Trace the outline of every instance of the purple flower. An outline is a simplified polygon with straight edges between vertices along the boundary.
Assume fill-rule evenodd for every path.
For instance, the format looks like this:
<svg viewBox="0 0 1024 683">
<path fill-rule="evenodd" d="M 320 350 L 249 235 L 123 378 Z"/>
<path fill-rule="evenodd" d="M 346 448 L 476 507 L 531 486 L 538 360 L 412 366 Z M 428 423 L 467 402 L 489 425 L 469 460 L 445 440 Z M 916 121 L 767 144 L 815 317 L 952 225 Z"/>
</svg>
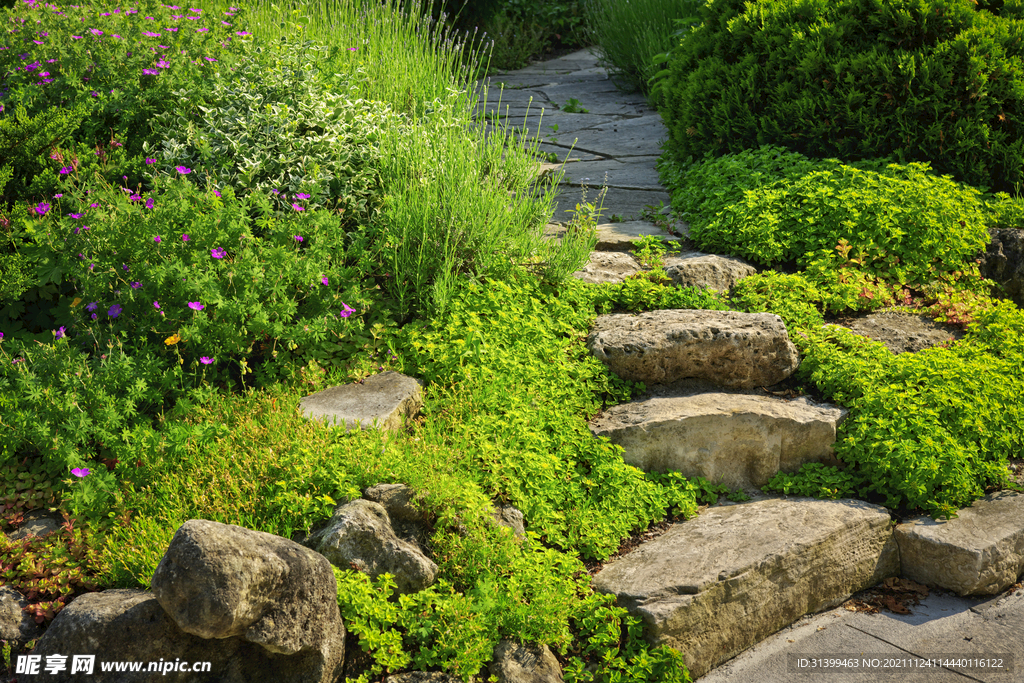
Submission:
<svg viewBox="0 0 1024 683">
<path fill-rule="evenodd" d="M 53 194 L 53 198 L 59 198 L 63 197 L 63 193 Z"/>
<path fill-rule="evenodd" d="M 62 326 L 56 330 L 54 334 L 55 334 L 55 339 L 58 340 L 64 337 L 65 335 L 65 328 L 66 327 Z"/>
<path fill-rule="evenodd" d="M 154 242 L 158 244 L 162 241 L 162 238 L 159 236 L 155 236 L 154 238 Z"/>
<path fill-rule="evenodd" d="M 81 219 L 83 216 L 83 214 L 75 213 L 69 213 L 68 216 L 74 219 Z"/>
<path fill-rule="evenodd" d="M 43 216 L 50 210 L 51 206 L 49 203 L 41 202 L 36 206 L 32 210 L 40 216 Z"/>
<path fill-rule="evenodd" d="M 321 280 L 322 285 L 326 286 L 329 284 L 328 277 L 326 276 L 324 276 Z"/>
<path fill-rule="evenodd" d="M 183 234 L 181 238 L 183 242 L 187 242 L 190 240 L 190 236 L 187 234 Z"/>
<path fill-rule="evenodd" d="M 295 241 L 299 242 L 299 243 L 303 242 L 303 237 L 299 235 L 295 235 L 294 237 Z"/>
<path fill-rule="evenodd" d="M 2 340 L 4 336 L 4 335 L 1 331 L 0 333 L 0 340 Z"/>
<path fill-rule="evenodd" d="M 161 33 L 149 32 L 148 31 L 143 33 L 144 36 L 151 37 L 159 37 Z M 151 19 L 151 17 L 147 17 L 147 19 Z"/>
<path fill-rule="evenodd" d="M 154 201 L 152 198 L 148 198 L 145 203 L 145 208 L 148 209 L 153 209 L 154 207 Z"/>
<path fill-rule="evenodd" d="M 96 315 L 98 314 L 94 313 L 91 315 L 91 319 L 94 320 L 96 320 L 98 316 Z"/>
<path fill-rule="evenodd" d="M 125 264 L 123 264 L 122 267 L 123 270 L 127 272 L 129 269 L 129 265 Z"/>
<path fill-rule="evenodd" d="M 188 307 L 196 311 L 202 311 L 205 307 L 199 302 L 188 302 Z"/>
<path fill-rule="evenodd" d="M 200 362 L 205 365 L 206 365 L 210 364 L 214 362 L 213 358 L 212 358 L 204 356 L 200 358 Z"/>
<path fill-rule="evenodd" d="M 217 62 L 218 60 L 214 58 L 208 57 L 204 57 L 205 60 L 209 62 Z"/>
<path fill-rule="evenodd" d="M 187 174 L 191 173 L 191 169 L 188 168 L 183 166 L 176 166 L 175 169 L 179 174 Z"/>
<path fill-rule="evenodd" d="M 103 34 L 102 30 L 96 29 L 90 29 L 90 33 L 94 35 L 99 36 Z"/>
<path fill-rule="evenodd" d="M 216 197 L 221 198 L 222 196 L 221 192 L 215 189 L 214 191 L 213 189 L 213 193 Z"/>
<path fill-rule="evenodd" d="M 92 312 L 96 310 L 98 306 L 97 302 L 91 302 L 85 307 L 88 311 Z"/>
<path fill-rule="evenodd" d="M 59 171 L 60 174 L 64 174 L 65 175 L 70 173 L 74 170 L 73 169 L 72 167 L 62 167 Z"/>
<path fill-rule="evenodd" d="M 134 193 L 130 196 L 130 201 L 136 202 L 137 201 L 141 201 L 142 197 L 138 194 Z"/>
<path fill-rule="evenodd" d="M 85 478 L 90 474 L 90 470 L 87 468 L 75 468 L 70 471 L 73 475 L 79 478 Z"/>
<path fill-rule="evenodd" d="M 160 308 L 158 301 L 154 301 L 153 304 L 154 308 L 159 310 Z"/>
<path fill-rule="evenodd" d="M 156 69 L 143 69 L 143 74 L 148 75 L 158 75 L 159 73 L 160 72 Z"/>
<path fill-rule="evenodd" d="M 310 198 L 310 194 L 300 193 L 295 194 L 296 198 L 297 198 L 301 200 L 309 199 Z"/>
<path fill-rule="evenodd" d="M 155 164 L 157 160 L 153 158 L 147 158 L 145 161 L 146 164 L 149 165 Z"/>
<path fill-rule="evenodd" d="M 343 309 L 338 315 L 343 318 L 347 318 L 351 316 L 351 315 L 356 311 L 348 306 L 343 301 Z"/>
<path fill-rule="evenodd" d="M 122 307 L 118 304 L 113 304 L 108 311 L 108 316 L 112 318 L 117 318 L 122 311 Z"/>
<path fill-rule="evenodd" d="M 136 281 L 137 282 L 132 282 L 130 285 L 132 289 L 138 289 L 142 287 L 141 283 Z"/>
<path fill-rule="evenodd" d="M 156 62 L 155 66 L 159 68 L 168 68 L 172 65 L 164 60 L 160 60 Z"/>
<path fill-rule="evenodd" d="M 236 32 L 236 35 L 241 36 L 247 36 L 251 35 L 250 33 L 242 31 L 238 31 L 240 32 Z"/>
<path fill-rule="evenodd" d="M 216 259 L 223 259 L 226 255 L 226 251 L 221 248 L 215 248 L 211 250 L 211 256 Z"/>
<path fill-rule="evenodd" d="M 292 206 L 293 209 L 298 212 L 304 211 L 303 207 L 297 204 L 293 203 Z"/>
</svg>

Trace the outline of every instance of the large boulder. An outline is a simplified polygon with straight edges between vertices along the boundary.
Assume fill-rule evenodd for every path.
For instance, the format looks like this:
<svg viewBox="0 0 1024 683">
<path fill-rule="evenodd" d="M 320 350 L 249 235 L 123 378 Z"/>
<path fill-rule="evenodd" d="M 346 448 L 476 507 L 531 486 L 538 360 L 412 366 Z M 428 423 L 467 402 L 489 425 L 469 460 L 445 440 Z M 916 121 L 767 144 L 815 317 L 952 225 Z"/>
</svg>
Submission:
<svg viewBox="0 0 1024 683">
<path fill-rule="evenodd" d="M 287 683 L 332 682 L 337 678 L 334 670 L 327 671 L 318 653 L 312 652 L 293 655 L 274 654 L 261 646 L 238 637 L 206 639 L 182 631 L 150 592 L 138 590 L 110 590 L 99 593 L 87 593 L 76 598 L 56 616 L 34 650 L 36 673 L 17 673 L 19 683 L 67 683 L 85 680 L 97 683 L 153 683 L 172 679 L 177 683 L 250 683 L 254 681 L 271 681 Z M 55 657 L 61 670 L 49 674 L 45 668 L 49 657 Z M 75 657 L 92 657 L 91 668 L 87 658 L 75 661 Z M 17 666 L 24 666 L 29 660 L 20 660 Z M 337 652 L 339 665 L 342 653 Z"/>
<path fill-rule="evenodd" d="M 1002 287 L 1003 292 L 1020 307 L 1024 307 L 1024 229 L 1014 228 L 998 228 L 990 230 L 990 241 L 985 252 L 981 258 L 980 272 L 983 277 L 993 280 Z"/>
<path fill-rule="evenodd" d="M 616 374 L 624 379 L 652 384 L 666 384 L 687 378 L 705 379 L 727 388 L 745 389 L 776 384 L 791 375 L 799 365 L 799 356 L 780 317 L 766 313 L 755 314 L 729 311 L 674 309 L 644 312 L 638 315 L 618 314 L 598 316 L 586 342 L 589 350 Z"/>
<path fill-rule="evenodd" d="M 415 544 L 398 538 L 393 529 L 387 511 L 381 504 L 363 499 L 359 499 L 338 508 L 326 528 L 312 535 L 306 542 L 339 568 L 356 568 L 374 578 L 385 573 L 393 575 L 399 591 L 403 593 L 417 592 L 432 584 L 436 579 L 438 568 Z"/>
<path fill-rule="evenodd" d="M 331 567 L 326 558 L 292 541 L 266 533 L 206 520 L 189 520 L 177 530 L 152 579 L 152 593 L 181 630 L 205 639 L 222 639 L 236 637 L 259 646 L 270 653 L 295 656 L 304 661 L 304 681 L 327 681 L 340 672 L 343 661 L 345 632 L 337 603 L 337 584 Z"/>
<path fill-rule="evenodd" d="M 375 428 L 384 431 L 394 431 L 401 428 L 403 418 L 408 419 L 414 417 L 422 407 L 421 380 L 393 371 L 389 371 L 368 377 L 359 382 L 331 387 L 301 399 L 299 405 L 302 414 L 309 419 L 321 420 L 332 426 L 343 426 L 345 430 L 356 429 L 366 430 Z"/>
<path fill-rule="evenodd" d="M 727 291 L 744 278 L 757 273 L 756 268 L 748 262 L 738 258 L 698 252 L 688 252 L 676 255 L 669 255 L 664 257 L 666 275 L 678 286 L 689 287 L 704 287 L 716 291 Z"/>
<path fill-rule="evenodd" d="M 672 526 L 666 533 L 605 566 L 592 580 L 595 590 L 616 595 L 618 605 L 643 620 L 646 638 L 653 644 L 669 646 L 681 652 L 691 675 L 695 678 L 805 615 L 837 606 L 854 593 L 899 574 L 899 558 L 886 508 L 855 500 L 770 499 L 710 508 L 695 518 Z"/>
<path fill-rule="evenodd" d="M 895 534 L 900 550 L 903 576 L 930 586 L 936 586 L 964 595 L 996 595 L 1017 582 L 1024 572 L 1024 495 L 1008 492 L 993 493 L 958 512 L 957 518 L 941 521 L 926 517 L 917 517 L 896 527 Z"/>
<path fill-rule="evenodd" d="M 19 592 L 8 586 L 0 586 L 0 640 L 13 644 L 15 649 L 40 636 L 43 632 L 41 626 L 37 624 L 33 616 L 25 612 L 24 608 L 29 604 Z"/>
<path fill-rule="evenodd" d="M 623 458 L 627 463 L 648 471 L 677 471 L 688 477 L 700 477 L 734 488 L 748 489 L 762 487 L 779 471 L 792 473 L 808 462 L 838 465 L 833 453 L 837 427 L 847 414 L 846 409 L 816 403 L 805 397 L 789 400 L 769 396 L 709 392 L 685 395 L 648 398 L 612 407 L 595 417 L 589 425 L 594 436 L 604 436 L 624 449 Z"/>
</svg>

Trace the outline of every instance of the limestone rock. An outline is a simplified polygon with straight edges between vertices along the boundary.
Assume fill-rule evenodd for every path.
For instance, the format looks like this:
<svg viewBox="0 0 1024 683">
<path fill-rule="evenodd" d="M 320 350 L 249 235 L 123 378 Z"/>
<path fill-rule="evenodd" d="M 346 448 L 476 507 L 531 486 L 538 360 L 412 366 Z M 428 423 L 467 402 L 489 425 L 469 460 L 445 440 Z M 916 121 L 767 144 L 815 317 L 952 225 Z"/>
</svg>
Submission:
<svg viewBox="0 0 1024 683">
<path fill-rule="evenodd" d="M 432 526 L 426 514 L 413 503 L 416 493 L 413 489 L 403 484 L 390 484 L 380 483 L 366 489 L 363 494 L 364 499 L 381 504 L 386 510 L 393 530 L 399 538 L 416 544 L 422 550 L 429 547 L 429 540 L 432 534 Z"/>
<path fill-rule="evenodd" d="M 953 327 L 941 324 L 928 317 L 911 314 L 879 311 L 852 321 L 847 327 L 855 333 L 883 343 L 893 353 L 915 352 L 963 337 L 963 332 Z"/>
<path fill-rule="evenodd" d="M 492 514 L 492 519 L 499 525 L 512 529 L 516 536 L 523 537 L 525 533 L 524 517 L 522 512 L 516 508 L 510 505 L 502 505 L 495 508 Z"/>
<path fill-rule="evenodd" d="M 397 674 L 391 674 L 385 679 L 387 683 L 461 683 L 461 679 L 452 676 L 441 672 L 428 672 L 416 671 Z"/>
<path fill-rule="evenodd" d="M 546 645 L 525 645 L 502 639 L 495 648 L 489 670 L 490 674 L 497 678 L 498 683 L 561 683 L 563 679 L 561 668 L 557 660 Z"/>
<path fill-rule="evenodd" d="M 317 652 L 305 652 L 290 656 L 271 653 L 261 646 L 238 637 L 208 640 L 182 631 L 150 592 L 138 590 L 110 590 L 98 593 L 87 593 L 76 598 L 58 614 L 44 634 L 32 654 L 41 655 L 44 666 L 48 655 L 63 655 L 67 657 L 65 671 L 49 675 L 41 665 L 38 675 L 18 675 L 20 683 L 69 683 L 86 679 L 96 683 L 151 683 L 158 680 L 173 680 L 179 683 L 250 683 L 254 681 L 273 681 L 283 683 L 333 683 L 340 671 L 327 666 Z M 178 671 L 171 673 L 147 671 L 150 662 L 160 664 L 210 662 L 209 670 L 200 672 Z M 92 676 L 79 672 L 72 675 L 72 655 L 96 655 Z M 141 662 L 143 670 L 139 672 L 101 672 L 101 662 Z M 337 652 L 338 666 L 343 653 Z"/>
<path fill-rule="evenodd" d="M 993 280 L 1000 285 L 1005 294 L 1020 307 L 1024 308 L 1024 229 L 1014 228 L 997 228 L 990 231 L 990 242 L 981 258 L 980 272 L 983 277 Z"/>
<path fill-rule="evenodd" d="M 780 317 L 766 313 L 752 314 L 743 312 L 675 309 L 645 312 L 638 315 L 618 314 L 598 316 L 587 340 L 587 348 L 615 373 L 624 379 L 654 384 L 665 384 L 688 378 L 706 379 L 727 388 L 743 389 L 776 384 L 791 375 L 800 364 L 797 352 Z"/>
<path fill-rule="evenodd" d="M 333 571 L 325 558 L 294 542 L 271 534 L 206 520 L 189 520 L 177 530 L 152 579 L 153 594 L 181 630 L 203 638 L 216 639 L 236 637 L 261 646 L 270 653 L 289 655 L 312 653 L 319 661 L 313 680 L 326 680 L 340 670 L 343 660 L 345 631 L 336 602 L 337 587 Z"/>
<path fill-rule="evenodd" d="M 60 529 L 64 523 L 64 519 L 60 515 L 42 510 L 35 510 L 26 513 L 24 519 L 16 530 L 8 534 L 9 540 L 21 540 L 31 536 L 44 537 Z"/>
<path fill-rule="evenodd" d="M 756 274 L 756 268 L 742 259 L 698 252 L 690 252 L 677 255 L 665 255 L 664 260 L 666 273 L 676 285 L 687 287 L 704 287 L 716 291 L 728 291 L 739 281 L 748 276 Z"/>
<path fill-rule="evenodd" d="M 412 593 L 421 590 L 432 584 L 436 578 L 438 567 L 413 544 L 397 537 L 392 527 L 386 509 L 378 503 L 361 499 L 337 508 L 327 528 L 310 537 L 308 542 L 336 566 L 343 568 L 354 566 L 374 578 L 384 573 L 392 573 L 400 593 Z"/>
<path fill-rule="evenodd" d="M 854 593 L 899 573 L 899 557 L 886 508 L 855 500 L 769 499 L 736 505 L 712 507 L 695 518 L 675 525 L 666 533 L 605 566 L 593 579 L 594 590 L 616 594 L 618 604 L 643 620 L 647 639 L 655 645 L 667 645 L 680 651 L 694 679 L 804 615 L 837 606 Z"/>
<path fill-rule="evenodd" d="M 374 428 L 393 431 L 402 428 L 402 417 L 413 418 L 422 407 L 421 381 L 394 371 L 389 371 L 368 377 L 363 382 L 331 387 L 301 399 L 299 405 L 304 416 L 310 419 L 321 419 L 331 425 L 345 427 L 346 431 L 357 427 L 363 430 Z"/>
<path fill-rule="evenodd" d="M 29 604 L 19 592 L 8 586 L 0 586 L 0 641 L 10 642 L 20 646 L 40 636 L 43 632 L 42 628 L 35 622 L 34 617 L 22 610 Z"/>
<path fill-rule="evenodd" d="M 678 471 L 687 477 L 700 477 L 735 488 L 748 489 L 761 487 L 780 470 L 789 473 L 797 471 L 802 464 L 810 462 L 839 465 L 833 454 L 837 426 L 849 411 L 837 407 L 815 403 L 805 397 L 789 400 L 769 396 L 708 392 L 688 395 L 649 398 L 612 407 L 591 420 L 590 429 L 597 436 L 604 436 L 625 449 L 623 457 L 627 463 L 648 471 Z"/>
<path fill-rule="evenodd" d="M 1024 495 L 1005 491 L 992 494 L 959 511 L 957 518 L 937 521 L 929 517 L 920 517 L 896 526 L 895 535 L 900 551 L 903 575 L 917 582 L 950 590 L 962 595 L 995 595 L 1017 582 L 1024 572 Z"/>
<path fill-rule="evenodd" d="M 589 284 L 618 283 L 641 271 L 640 266 L 631 254 L 623 252 L 613 252 L 593 251 L 590 255 L 588 264 L 580 271 L 574 272 L 572 276 Z"/>
</svg>

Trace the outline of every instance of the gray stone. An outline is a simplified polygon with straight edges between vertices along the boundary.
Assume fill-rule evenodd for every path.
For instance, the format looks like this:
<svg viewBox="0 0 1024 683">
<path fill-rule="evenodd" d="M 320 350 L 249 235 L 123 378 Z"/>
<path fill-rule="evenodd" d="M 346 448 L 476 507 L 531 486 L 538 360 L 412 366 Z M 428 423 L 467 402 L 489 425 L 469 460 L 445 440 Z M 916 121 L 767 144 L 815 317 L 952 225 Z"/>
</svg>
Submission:
<svg viewBox="0 0 1024 683">
<path fill-rule="evenodd" d="M 833 454 L 837 426 L 848 413 L 845 409 L 814 403 L 805 397 L 793 400 L 764 396 L 711 392 L 635 401 L 610 408 L 591 420 L 590 428 L 594 435 L 606 437 L 624 449 L 623 458 L 625 462 L 645 470 L 658 472 L 677 471 L 688 477 L 703 477 L 713 482 L 741 489 L 761 488 L 779 471 L 791 473 L 810 461 L 839 466 Z"/>
<path fill-rule="evenodd" d="M 507 640 L 501 640 L 494 649 L 493 658 L 489 668 L 490 675 L 496 678 L 498 683 L 560 683 L 563 679 L 560 664 L 547 646 L 535 644 L 526 645 Z"/>
<path fill-rule="evenodd" d="M 189 520 L 177 530 L 152 579 L 153 595 L 182 631 L 207 639 L 239 638 L 260 646 L 270 653 L 286 655 L 308 653 L 308 659 L 319 661 L 315 680 L 327 680 L 342 669 L 345 631 L 336 602 L 337 586 L 333 571 L 326 558 L 294 542 L 271 534 L 206 520 Z"/>
<path fill-rule="evenodd" d="M 670 234 L 656 225 L 647 221 L 628 221 L 601 223 L 596 226 L 598 241 L 595 247 L 595 251 L 608 252 L 630 252 L 636 248 L 634 241 L 642 237 L 649 236 L 659 237 L 665 245 L 681 243 L 681 238 Z M 552 223 L 545 229 L 544 238 L 551 240 L 560 240 L 565 236 L 566 226 Z"/>
<path fill-rule="evenodd" d="M 592 581 L 596 591 L 615 594 L 618 604 L 643 620 L 646 638 L 654 645 L 666 645 L 680 651 L 694 679 L 804 615 L 837 606 L 854 593 L 899 573 L 899 558 L 886 508 L 854 500 L 769 499 L 755 502 L 710 508 L 695 518 L 673 526 L 668 532 L 605 566 Z"/>
<path fill-rule="evenodd" d="M 498 525 L 506 527 L 512 530 L 516 536 L 521 537 L 525 535 L 525 530 L 524 517 L 522 512 L 516 508 L 510 505 L 502 505 L 495 508 L 492 514 L 492 518 Z"/>
<path fill-rule="evenodd" d="M 889 350 L 895 354 L 907 352 L 916 352 L 963 337 L 963 332 L 951 326 L 945 325 L 925 316 L 903 313 L 879 311 L 853 321 L 848 325 L 849 329 L 859 335 L 884 343 Z"/>
<path fill-rule="evenodd" d="M 42 627 L 36 623 L 34 617 L 22 610 L 30 604 L 19 592 L 8 586 L 0 586 L 0 641 L 13 643 L 17 646 L 23 645 L 29 641 L 39 637 L 43 632 Z"/>
<path fill-rule="evenodd" d="M 389 675 L 385 678 L 386 683 L 462 683 L 461 679 L 452 676 L 441 672 L 428 672 L 416 671 Z"/>
<path fill-rule="evenodd" d="M 10 540 L 21 540 L 32 536 L 39 537 L 44 537 L 60 529 L 63 525 L 64 521 L 61 515 L 43 510 L 34 510 L 25 514 L 24 519 L 17 529 L 7 535 Z"/>
<path fill-rule="evenodd" d="M 367 488 L 363 494 L 364 499 L 381 504 L 387 512 L 393 530 L 399 538 L 415 544 L 422 550 L 429 547 L 429 540 L 432 533 L 432 525 L 427 515 L 415 505 L 416 491 L 403 484 L 381 484 Z"/>
<path fill-rule="evenodd" d="M 346 431 L 357 427 L 365 431 L 374 427 L 386 431 L 393 431 L 402 428 L 402 418 L 413 418 L 422 406 L 421 381 L 394 371 L 389 371 L 365 378 L 362 382 L 331 387 L 301 399 L 299 405 L 304 416 L 310 419 L 321 419 L 333 426 L 344 426 Z"/>
<path fill-rule="evenodd" d="M 691 377 L 709 380 L 727 388 L 743 389 L 776 384 L 791 375 L 799 365 L 797 350 L 790 341 L 781 317 L 766 313 L 674 309 L 645 312 L 638 315 L 618 314 L 598 316 L 587 339 L 587 348 L 613 372 L 624 379 L 654 384 L 664 384 Z"/>
<path fill-rule="evenodd" d="M 32 654 L 42 656 L 43 665 L 50 654 L 67 656 L 65 671 L 50 675 L 41 667 L 38 675 L 18 675 L 19 683 L 67 683 L 84 680 L 82 671 L 71 675 L 72 655 L 96 655 L 93 673 L 85 678 L 96 683 L 149 683 L 172 679 L 178 683 L 250 683 L 254 681 L 273 681 L 283 683 L 333 683 L 341 670 L 327 667 L 317 652 L 305 652 L 290 656 L 271 653 L 259 645 L 234 637 L 208 640 L 182 631 L 150 592 L 138 590 L 110 590 L 99 593 L 88 593 L 78 596 L 57 615 L 40 640 Z M 173 664 L 179 661 L 186 664 L 209 662 L 209 669 L 201 672 L 168 672 L 148 671 L 149 662 Z M 101 672 L 101 662 L 141 662 L 142 672 Z M 343 653 L 338 652 L 338 666 Z"/>
<path fill-rule="evenodd" d="M 754 266 L 739 258 L 693 252 L 674 255 L 666 255 L 664 259 L 665 265 L 664 270 L 677 286 L 690 287 L 705 287 L 712 290 L 722 292 L 730 290 L 740 280 L 757 272 Z"/>
<path fill-rule="evenodd" d="M 983 277 L 993 280 L 999 285 L 1003 293 L 1020 307 L 1024 308 L 1024 229 L 1014 228 L 997 228 L 990 230 L 990 241 L 985 252 L 981 257 L 980 272 Z"/>
<path fill-rule="evenodd" d="M 995 595 L 1016 583 L 1024 571 L 1024 495 L 1005 491 L 991 494 L 960 511 L 955 519 L 939 521 L 926 517 L 920 517 L 896 526 L 895 536 L 899 545 L 904 576 L 920 583 L 943 588 L 961 595 Z"/>
<path fill-rule="evenodd" d="M 361 499 L 339 507 L 326 528 L 310 537 L 307 542 L 339 569 L 352 567 L 364 572 L 374 579 L 385 572 L 393 575 L 399 591 L 403 593 L 411 593 L 420 591 L 433 583 L 438 571 L 438 567 L 413 544 L 397 537 L 392 527 L 386 509 L 378 503 Z"/>
<path fill-rule="evenodd" d="M 560 145 L 574 145 L 583 150 L 590 151 L 617 158 L 632 156 L 660 156 L 662 143 L 667 136 L 664 126 L 658 113 L 639 117 L 612 121 L 564 135 L 560 133 L 555 137 Z"/>
<path fill-rule="evenodd" d="M 588 264 L 580 271 L 574 272 L 572 276 L 585 282 L 593 284 L 610 283 L 619 283 L 641 271 L 640 266 L 634 257 L 628 253 L 622 252 L 614 252 L 594 251 L 590 254 Z"/>
<path fill-rule="evenodd" d="M 630 157 L 628 162 L 612 159 L 604 160 L 582 161 L 571 166 L 567 166 L 563 183 L 567 185 L 580 186 L 586 184 L 591 187 L 607 186 L 622 189 L 653 191 L 663 191 L 655 165 L 658 157 Z"/>
</svg>

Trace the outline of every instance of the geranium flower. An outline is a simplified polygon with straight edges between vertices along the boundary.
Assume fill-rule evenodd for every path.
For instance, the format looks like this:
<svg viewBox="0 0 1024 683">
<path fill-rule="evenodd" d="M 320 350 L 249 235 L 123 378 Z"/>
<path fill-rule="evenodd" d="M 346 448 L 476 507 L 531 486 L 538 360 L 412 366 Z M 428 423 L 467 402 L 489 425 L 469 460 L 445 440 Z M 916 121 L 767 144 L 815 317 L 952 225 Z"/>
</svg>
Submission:
<svg viewBox="0 0 1024 683">
<path fill-rule="evenodd" d="M 211 256 L 216 259 L 223 259 L 226 255 L 226 251 L 223 249 L 218 247 L 218 248 L 211 249 Z"/>
<path fill-rule="evenodd" d="M 87 468 L 74 468 L 70 471 L 73 475 L 79 478 L 85 478 L 90 474 L 90 470 Z"/>
<path fill-rule="evenodd" d="M 351 316 L 356 310 L 348 306 L 343 301 L 343 309 L 338 315 L 343 318 L 347 318 Z"/>
<path fill-rule="evenodd" d="M 200 362 L 205 365 L 206 365 L 210 364 L 214 362 L 213 358 L 212 358 L 204 356 L 200 358 Z"/>
<path fill-rule="evenodd" d="M 108 315 L 112 318 L 117 318 L 122 311 L 122 307 L 118 304 L 113 304 L 108 311 Z"/>
<path fill-rule="evenodd" d="M 188 307 L 196 311 L 204 310 L 205 307 L 199 302 L 188 302 Z"/>
<path fill-rule="evenodd" d="M 176 166 L 175 169 L 179 174 L 187 174 L 191 173 L 191 169 L 188 168 L 183 166 Z"/>
</svg>

